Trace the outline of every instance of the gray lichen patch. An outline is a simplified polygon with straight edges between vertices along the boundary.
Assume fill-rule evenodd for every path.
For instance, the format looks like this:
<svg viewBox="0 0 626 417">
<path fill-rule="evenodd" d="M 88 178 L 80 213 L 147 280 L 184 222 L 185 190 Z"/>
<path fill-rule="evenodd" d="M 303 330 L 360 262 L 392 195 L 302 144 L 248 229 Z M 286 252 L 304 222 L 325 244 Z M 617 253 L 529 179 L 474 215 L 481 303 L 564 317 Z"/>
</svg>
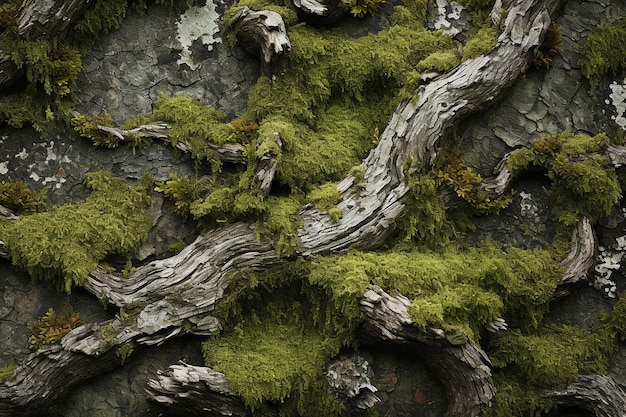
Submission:
<svg viewBox="0 0 626 417">
<path fill-rule="evenodd" d="M 196 70 L 198 66 L 193 60 L 191 47 L 195 41 L 199 41 L 207 47 L 208 51 L 212 50 L 214 44 L 222 42 L 220 37 L 216 36 L 219 32 L 219 22 L 220 16 L 216 9 L 216 5 L 211 0 L 207 0 L 205 5 L 201 7 L 197 6 L 188 9 L 180 18 L 176 23 L 177 29 L 177 34 L 176 38 L 180 46 L 180 58 L 177 62 L 179 66 L 185 64 L 189 66 L 192 70 Z"/>
</svg>

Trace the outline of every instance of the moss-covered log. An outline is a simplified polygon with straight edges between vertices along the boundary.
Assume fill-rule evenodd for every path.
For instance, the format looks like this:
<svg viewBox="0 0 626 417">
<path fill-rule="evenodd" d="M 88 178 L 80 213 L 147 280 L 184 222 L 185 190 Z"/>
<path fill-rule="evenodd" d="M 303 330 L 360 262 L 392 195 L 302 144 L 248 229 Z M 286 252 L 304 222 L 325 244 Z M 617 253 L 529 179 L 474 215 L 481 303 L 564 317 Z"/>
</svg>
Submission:
<svg viewBox="0 0 626 417">
<path fill-rule="evenodd" d="M 168 143 L 172 142 L 168 135 L 168 131 L 171 127 L 169 123 L 157 122 L 140 126 L 130 129 L 125 129 L 98 124 L 96 125 L 97 129 L 106 134 L 112 135 L 120 141 L 125 142 L 135 142 L 142 139 L 156 139 Z M 244 146 L 236 143 L 227 143 L 220 145 L 212 143 L 206 143 L 206 147 L 214 152 L 221 161 L 233 163 L 245 163 L 246 159 L 244 156 Z M 192 147 L 187 141 L 178 140 L 174 147 L 185 153 L 192 153 Z M 75 113 L 75 117 L 80 116 Z"/>
<path fill-rule="evenodd" d="M 350 175 L 337 186 L 342 198 L 338 206 L 344 215 L 340 220 L 309 206 L 300 212 L 303 224 L 298 233 L 300 241 L 296 254 L 303 257 L 355 248 L 373 249 L 384 243 L 394 229 L 397 217 L 404 209 L 404 198 L 408 191 L 405 172 L 425 172 L 436 157 L 436 145 L 447 129 L 458 123 L 464 116 L 490 105 L 523 73 L 551 22 L 551 16 L 562 0 L 510 0 L 496 3 L 506 17 L 501 24 L 502 33 L 493 52 L 467 61 L 418 90 L 415 98 L 399 104 L 376 147 L 364 161 L 365 171 L 362 179 Z M 186 332 L 208 334 L 217 328 L 218 322 L 211 314 L 226 289 L 228 273 L 244 269 L 263 269 L 283 261 L 269 243 L 259 242 L 253 226 L 238 223 L 202 235 L 176 256 L 140 267 L 130 278 L 121 278 L 99 271 L 90 274 L 86 288 L 96 296 L 122 308 L 140 308 L 136 315 L 117 320 L 112 324 L 114 345 L 128 342 L 157 343 Z M 487 405 L 493 393 L 488 358 L 461 333 L 447 333 L 434 330 L 432 335 L 417 335 L 401 309 L 388 308 L 380 300 L 397 301 L 373 290 L 366 293 L 362 305 L 365 310 L 364 338 L 419 344 L 421 355 L 438 370 L 440 377 L 450 390 L 452 415 L 475 415 Z M 69 338 L 77 329 L 63 339 L 63 354 L 72 359 L 45 362 L 46 352 L 35 353 L 35 358 L 42 357 L 40 367 L 22 367 L 17 370 L 16 383 L 9 382 L 0 387 L 0 416 L 37 414 L 25 405 L 51 391 L 58 390 L 58 380 L 63 380 L 67 390 L 93 373 L 77 374 L 73 364 L 83 360 L 85 356 L 103 354 L 88 347 L 94 340 Z M 280 74 L 281 64 L 272 60 L 275 55 L 282 63 L 290 46 L 283 36 L 285 27 L 273 17 L 243 14 L 236 20 L 241 24 L 250 16 L 250 27 L 257 25 L 261 29 L 237 30 L 238 35 L 259 40 L 244 43 L 262 45 L 261 54 L 263 61 L 273 74 Z M 278 27 L 278 40 L 266 31 Z M 382 312 L 384 320 L 382 326 L 375 312 Z M 23 381 L 38 380 L 32 388 Z"/>
<path fill-rule="evenodd" d="M 611 377 L 600 375 L 580 375 L 576 381 L 565 388 L 561 390 L 554 390 L 544 393 L 546 397 L 552 400 L 556 407 L 571 410 L 576 410 L 580 412 L 586 412 L 586 415 L 598 417 L 609 417 L 622 416 L 626 415 L 626 395 L 620 386 L 615 383 Z"/>
</svg>

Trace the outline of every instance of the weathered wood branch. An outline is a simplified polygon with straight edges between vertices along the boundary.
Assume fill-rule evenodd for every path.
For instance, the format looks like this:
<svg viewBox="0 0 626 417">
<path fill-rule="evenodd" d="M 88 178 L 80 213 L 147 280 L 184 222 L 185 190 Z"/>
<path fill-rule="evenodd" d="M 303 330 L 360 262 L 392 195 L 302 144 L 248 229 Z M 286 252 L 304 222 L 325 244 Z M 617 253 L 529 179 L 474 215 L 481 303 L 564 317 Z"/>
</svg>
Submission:
<svg viewBox="0 0 626 417">
<path fill-rule="evenodd" d="M 278 13 L 270 11 L 254 11 L 245 7 L 234 16 L 232 28 L 241 47 L 252 54 L 258 54 L 261 59 L 262 71 L 269 76 L 279 76 L 283 74 L 287 66 L 291 49 L 291 45 L 288 37 L 283 19 Z"/>
<path fill-rule="evenodd" d="M 316 0 L 292 0 L 292 4 L 296 9 L 300 18 L 310 24 L 317 26 L 326 26 L 331 25 L 339 21 L 348 13 L 348 9 L 342 4 L 340 0 L 332 0 L 326 1 L 322 4 Z"/>
<path fill-rule="evenodd" d="M 495 394 L 495 389 L 491 372 L 492 365 L 487 355 L 461 332 L 447 332 L 441 329 L 431 329 L 426 332 L 420 331 L 413 323 L 407 310 L 410 301 L 402 296 L 391 296 L 378 287 L 374 286 L 363 295 L 360 302 L 361 312 L 364 317 L 362 333 L 366 341 L 378 340 L 411 347 L 410 351 L 430 366 L 447 389 L 449 399 L 448 416 L 477 416 L 488 405 Z"/>
<path fill-rule="evenodd" d="M 34 40 L 45 38 L 51 38 L 58 34 L 68 27 L 81 13 L 91 0 L 67 0 L 63 1 L 47 0 L 27 0 L 21 5 L 18 15 L 17 33 L 21 36 Z"/>
<path fill-rule="evenodd" d="M 405 166 L 416 172 L 426 171 L 436 156 L 436 145 L 448 127 L 455 125 L 465 116 L 494 102 L 526 68 L 529 60 L 551 21 L 551 15 L 562 0 L 512 0 L 505 3 L 508 13 L 495 49 L 489 54 L 467 61 L 418 90 L 417 99 L 403 102 L 395 111 L 377 146 L 365 160 L 365 176 L 361 182 L 350 176 L 338 185 L 343 200 L 338 204 L 344 215 L 338 222 L 313 208 L 302 209 L 303 227 L 298 231 L 301 242 L 300 257 L 355 248 L 367 249 L 379 247 L 394 229 L 396 218 L 404 209 L 403 198 L 408 190 L 405 179 Z M 210 315 L 226 289 L 228 273 L 243 269 L 263 269 L 283 261 L 268 243 L 258 241 L 253 227 L 245 224 L 233 224 L 203 235 L 176 256 L 140 267 L 128 280 L 98 271 L 91 273 L 85 287 L 95 295 L 120 307 L 144 305 L 137 317 L 129 322 L 116 321 L 113 326 L 117 342 L 157 343 L 186 332 L 206 334 L 219 323 Z M 419 343 L 421 355 L 438 370 L 442 382 L 448 387 L 451 399 L 450 412 L 454 415 L 472 415 L 484 407 L 493 394 L 488 358 L 462 334 L 433 331 L 433 336 L 421 337 L 406 317 L 406 306 L 394 298 L 372 290 L 363 297 L 366 318 L 365 334 L 395 343 Z M 39 381 L 36 389 L 28 389 L 26 385 L 0 385 L 0 416 L 27 414 L 31 411 L 15 412 L 14 404 L 25 404 L 46 392 L 57 389 L 57 380 L 64 380 L 68 389 L 80 381 L 80 376 L 69 378 L 62 375 L 74 372 L 70 361 L 48 363 L 56 376 L 51 380 L 48 368 L 20 369 L 18 380 L 35 379 Z M 241 14 L 240 23 L 250 16 L 250 23 L 245 23 L 239 33 L 258 39 L 263 59 L 269 66 L 273 56 L 284 57 L 289 48 L 280 34 L 281 28 L 271 15 L 264 17 Z M 64 339 L 63 349 L 72 357 L 91 352 L 85 339 L 70 343 Z M 270 35 L 268 30 L 279 29 Z"/>
<path fill-rule="evenodd" d="M 551 399 L 556 406 L 570 409 L 573 408 L 580 411 L 584 411 L 588 413 L 587 415 L 598 417 L 607 417 L 626 416 L 626 395 L 620 386 L 615 383 L 611 377 L 600 375 L 579 375 L 577 381 L 571 384 L 566 389 L 548 391 L 543 394 L 547 398 Z"/>
<path fill-rule="evenodd" d="M 552 299 L 558 299 L 562 298 L 570 293 L 575 285 L 588 281 L 588 276 L 594 267 L 597 253 L 597 241 L 591 224 L 587 218 L 582 218 L 577 224 L 572 233 L 571 245 L 571 249 L 567 256 L 561 263 L 564 269 L 563 276 Z"/>
<path fill-rule="evenodd" d="M 240 397 L 230 389 L 224 374 L 215 371 L 209 368 L 182 363 L 170 366 L 166 372 L 159 371 L 157 379 L 150 380 L 149 385 L 146 391 L 150 399 L 168 407 L 170 412 L 186 415 L 200 413 L 204 415 L 246 417 L 250 415 Z"/>
<path fill-rule="evenodd" d="M 109 126 L 97 125 L 98 129 L 106 133 L 113 135 L 121 141 L 131 142 L 137 138 L 157 139 L 169 144 L 171 140 L 168 135 L 168 130 L 172 127 L 168 124 L 163 122 L 156 122 L 152 124 L 143 125 L 128 130 Z M 228 143 L 221 145 L 211 143 L 207 143 L 208 148 L 216 152 L 221 161 L 235 163 L 244 163 L 247 161 L 243 154 L 244 150 L 243 145 L 236 143 Z M 191 145 L 186 141 L 178 141 L 174 147 L 188 154 L 192 151 Z"/>
</svg>

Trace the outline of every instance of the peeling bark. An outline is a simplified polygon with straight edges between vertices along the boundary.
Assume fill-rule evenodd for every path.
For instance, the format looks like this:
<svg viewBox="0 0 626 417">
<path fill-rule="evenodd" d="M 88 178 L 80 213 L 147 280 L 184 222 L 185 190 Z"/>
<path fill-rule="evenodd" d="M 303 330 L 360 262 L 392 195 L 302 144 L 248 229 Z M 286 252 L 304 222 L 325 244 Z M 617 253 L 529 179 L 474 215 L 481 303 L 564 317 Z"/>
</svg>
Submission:
<svg viewBox="0 0 626 417">
<path fill-rule="evenodd" d="M 378 287 L 373 286 L 363 296 L 360 302 L 361 312 L 364 317 L 362 337 L 368 341 L 377 340 L 410 347 L 411 352 L 422 359 L 437 375 L 447 390 L 449 401 L 447 414 L 451 416 L 477 416 L 488 405 L 496 393 L 491 372 L 492 365 L 487 355 L 461 332 L 447 332 L 441 329 L 433 329 L 423 332 L 414 326 L 407 310 L 410 301 L 402 296 L 391 296 Z"/>
<path fill-rule="evenodd" d="M 36 40 L 44 38 L 51 38 L 58 34 L 68 27 L 79 15 L 91 0 L 66 0 L 62 1 L 48 0 L 26 0 L 20 8 L 18 15 L 17 33 L 32 40 Z"/>
<path fill-rule="evenodd" d="M 561 263 L 564 269 L 561 281 L 558 286 L 553 298 L 555 300 L 562 298 L 570 293 L 574 285 L 587 282 L 589 274 L 593 269 L 597 252 L 597 241 L 590 222 L 587 218 L 583 218 L 578 223 L 576 227 L 572 232 L 571 247 L 572 248 L 566 257 Z"/>
<path fill-rule="evenodd" d="M 626 416 L 626 395 L 622 389 L 609 376 L 595 375 L 579 375 L 577 381 L 571 384 L 566 388 L 562 390 L 554 390 L 544 393 L 544 396 L 552 400 L 557 407 L 572 408 L 589 413 L 596 417 L 607 417 Z"/>
<path fill-rule="evenodd" d="M 405 166 L 414 172 L 426 172 L 436 156 L 436 146 L 446 129 L 456 124 L 465 116 L 495 102 L 528 66 L 528 62 L 551 21 L 551 16 L 562 0 L 509 0 L 504 6 L 508 13 L 495 49 L 489 54 L 467 61 L 418 90 L 416 99 L 401 103 L 394 113 L 377 146 L 364 161 L 365 175 L 361 182 L 350 176 L 337 185 L 343 200 L 338 204 L 344 216 L 337 222 L 312 207 L 301 210 L 303 226 L 298 232 L 301 243 L 299 257 L 341 251 L 351 248 L 372 249 L 382 245 L 395 227 L 395 220 L 404 208 L 403 199 L 408 190 L 405 179 Z M 227 287 L 229 272 L 245 269 L 263 269 L 283 261 L 269 243 L 258 241 L 253 227 L 245 224 L 232 224 L 203 235 L 176 256 L 153 262 L 140 268 L 129 278 L 120 278 L 98 270 L 90 275 L 85 287 L 96 296 L 120 307 L 142 307 L 136 317 L 125 320 L 117 319 L 107 324 L 114 334 L 113 347 L 102 343 L 102 335 L 85 324 L 63 338 L 62 359 L 56 361 L 45 352 L 38 352 L 29 360 L 42 363 L 37 367 L 22 366 L 18 371 L 17 382 L 0 386 L 0 416 L 31 415 L 35 413 L 28 403 L 44 404 L 47 394 L 58 389 L 58 380 L 64 381 L 64 392 L 93 374 L 76 372 L 76 364 L 92 360 L 94 369 L 102 362 L 93 358 L 107 354 L 116 344 L 132 341 L 145 344 L 156 344 L 183 333 L 208 334 L 220 324 L 211 314 Z M 489 358 L 462 333 L 433 329 L 427 334 L 418 331 L 408 316 L 405 298 L 391 296 L 373 287 L 362 297 L 361 306 L 364 315 L 363 336 L 371 341 L 381 340 L 396 344 L 416 346 L 416 353 L 432 365 L 447 388 L 451 399 L 448 413 L 455 416 L 474 416 L 488 404 L 494 393 Z M 265 66 L 273 75 L 281 72 L 290 48 L 282 22 L 269 12 L 254 12 L 244 9 L 236 18 L 235 29 L 241 43 L 258 45 Z M 92 325 L 100 329 L 104 324 Z"/>
<path fill-rule="evenodd" d="M 260 55 L 263 72 L 270 76 L 281 76 L 284 72 L 287 66 L 290 54 L 291 46 L 283 19 L 278 13 L 270 11 L 253 11 L 245 7 L 235 15 L 233 19 L 233 30 L 241 47 L 251 53 Z"/>
<path fill-rule="evenodd" d="M 169 407 L 168 411 L 183 415 L 199 413 L 203 415 L 245 417 L 250 415 L 247 411 L 242 401 L 229 387 L 225 375 L 210 368 L 190 365 L 182 363 L 170 366 L 166 372 L 159 372 L 157 379 L 150 380 L 149 385 L 146 391 L 151 399 L 161 404 Z"/>
</svg>

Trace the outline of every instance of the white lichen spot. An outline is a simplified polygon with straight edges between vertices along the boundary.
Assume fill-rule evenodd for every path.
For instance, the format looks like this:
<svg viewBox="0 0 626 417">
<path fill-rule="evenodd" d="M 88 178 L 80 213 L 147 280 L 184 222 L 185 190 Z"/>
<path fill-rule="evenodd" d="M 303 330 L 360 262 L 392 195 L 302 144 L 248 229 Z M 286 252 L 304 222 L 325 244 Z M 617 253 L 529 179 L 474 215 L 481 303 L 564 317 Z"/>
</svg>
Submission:
<svg viewBox="0 0 626 417">
<path fill-rule="evenodd" d="M 179 66 L 186 63 L 193 71 L 199 66 L 193 62 L 191 48 L 192 44 L 196 41 L 200 41 L 206 46 L 209 51 L 213 50 L 213 45 L 221 42 L 221 39 L 215 35 L 219 32 L 219 14 L 216 10 L 216 6 L 211 0 L 207 0 L 205 6 L 195 6 L 188 9 L 180 18 L 177 22 L 177 40 L 180 45 L 180 58 L 177 62 Z"/>
<path fill-rule="evenodd" d="M 36 173 L 32 172 L 30 175 L 30 178 L 34 180 L 36 182 L 38 182 L 40 180 L 40 176 Z"/>
<path fill-rule="evenodd" d="M 18 159 L 25 160 L 27 157 L 28 159 L 29 154 L 27 152 L 25 148 L 23 148 L 22 151 L 15 155 L 15 158 L 20 158 Z"/>
<path fill-rule="evenodd" d="M 626 236 L 617 237 L 614 244 L 609 248 L 601 246 L 598 249 L 598 254 L 596 258 L 596 264 L 594 268 L 595 272 L 593 280 L 590 284 L 598 291 L 608 298 L 617 298 L 617 287 L 616 282 L 611 279 L 613 273 L 620 270 L 623 260 L 626 259 Z M 626 210 L 622 209 L 622 215 L 626 216 Z"/>
<path fill-rule="evenodd" d="M 7 173 L 8 173 L 8 161 L 5 161 L 0 163 L 0 174 L 3 175 Z"/>
<path fill-rule="evenodd" d="M 521 215 L 525 218 L 534 219 L 538 218 L 539 209 L 534 200 L 532 194 L 522 191 L 519 194 L 521 198 L 520 205 L 520 211 Z"/>
<path fill-rule="evenodd" d="M 622 130 L 626 130 L 626 78 L 623 83 L 624 84 L 619 84 L 615 81 L 608 86 L 613 91 L 609 95 L 610 101 L 615 109 L 616 114 L 611 116 L 611 118 Z"/>
<path fill-rule="evenodd" d="M 55 161 L 57 160 L 57 156 L 53 149 L 54 149 L 54 141 L 50 141 L 48 146 L 44 148 L 47 150 L 47 154 L 45 162 L 48 165 L 50 161 Z"/>
<path fill-rule="evenodd" d="M 442 30 L 443 33 L 449 36 L 454 36 L 461 32 L 461 29 L 457 27 L 456 22 L 461 19 L 461 13 L 464 8 L 458 3 L 454 1 L 444 0 L 436 0 L 436 6 L 433 10 L 434 16 L 434 21 L 433 23 L 436 30 Z"/>
</svg>

